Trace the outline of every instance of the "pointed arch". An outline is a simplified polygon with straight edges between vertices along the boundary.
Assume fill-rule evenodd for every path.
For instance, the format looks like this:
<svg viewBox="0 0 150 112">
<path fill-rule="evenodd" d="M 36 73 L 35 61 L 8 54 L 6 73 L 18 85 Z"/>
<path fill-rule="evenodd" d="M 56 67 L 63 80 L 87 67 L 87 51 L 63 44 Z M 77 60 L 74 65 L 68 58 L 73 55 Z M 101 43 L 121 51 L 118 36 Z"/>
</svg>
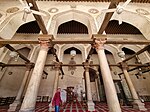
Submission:
<svg viewBox="0 0 150 112">
<path fill-rule="evenodd" d="M 97 32 L 96 30 L 96 26 L 94 22 L 94 18 L 90 15 L 84 12 L 79 11 L 75 10 L 70 10 L 68 11 L 62 12 L 57 14 L 54 16 L 53 17 L 51 23 L 51 27 L 50 25 L 49 32 L 50 34 L 54 34 L 54 37 L 56 37 L 58 29 L 59 26 L 64 23 L 69 21 L 74 20 L 83 24 L 88 28 L 89 35 L 91 35 Z"/>
</svg>

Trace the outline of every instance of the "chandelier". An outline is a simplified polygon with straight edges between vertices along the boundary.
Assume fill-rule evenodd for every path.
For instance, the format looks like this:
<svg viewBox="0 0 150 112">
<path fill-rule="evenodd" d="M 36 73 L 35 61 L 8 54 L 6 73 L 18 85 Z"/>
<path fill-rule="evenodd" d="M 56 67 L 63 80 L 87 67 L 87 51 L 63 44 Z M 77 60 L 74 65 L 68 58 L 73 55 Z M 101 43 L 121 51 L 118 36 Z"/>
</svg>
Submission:
<svg viewBox="0 0 150 112">
<path fill-rule="evenodd" d="M 72 76 L 73 75 L 76 69 L 76 65 L 75 67 L 76 62 L 75 62 L 74 58 L 76 55 L 76 51 L 75 50 L 71 50 L 70 54 L 71 56 L 71 58 L 69 62 L 68 71 L 71 71 Z"/>
</svg>

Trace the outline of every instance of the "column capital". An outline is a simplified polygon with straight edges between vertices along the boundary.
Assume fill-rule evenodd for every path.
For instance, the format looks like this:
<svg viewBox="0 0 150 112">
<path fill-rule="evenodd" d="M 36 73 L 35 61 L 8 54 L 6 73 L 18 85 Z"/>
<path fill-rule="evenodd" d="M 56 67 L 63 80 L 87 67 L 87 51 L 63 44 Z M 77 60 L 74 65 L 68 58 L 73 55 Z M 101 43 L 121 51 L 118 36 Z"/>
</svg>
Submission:
<svg viewBox="0 0 150 112">
<path fill-rule="evenodd" d="M 89 64 L 89 62 L 83 62 L 83 66 L 86 71 L 88 71 L 90 67 Z"/>
<path fill-rule="evenodd" d="M 39 42 L 42 47 L 47 47 L 45 48 L 52 47 L 53 46 L 52 42 L 53 36 L 47 35 L 42 36 L 38 37 Z"/>
<path fill-rule="evenodd" d="M 104 45 L 106 42 L 107 38 L 103 38 L 99 39 L 95 39 L 94 41 L 95 43 L 94 44 L 94 48 L 97 50 L 103 50 L 104 49 Z"/>
<path fill-rule="evenodd" d="M 59 69 L 61 66 L 62 62 L 55 62 L 55 70 L 59 70 Z"/>
<path fill-rule="evenodd" d="M 25 63 L 26 65 L 27 70 L 29 71 L 34 67 L 34 63 Z"/>
<path fill-rule="evenodd" d="M 127 63 L 123 62 L 120 63 L 122 69 L 124 69 L 128 70 L 128 66 Z"/>
</svg>

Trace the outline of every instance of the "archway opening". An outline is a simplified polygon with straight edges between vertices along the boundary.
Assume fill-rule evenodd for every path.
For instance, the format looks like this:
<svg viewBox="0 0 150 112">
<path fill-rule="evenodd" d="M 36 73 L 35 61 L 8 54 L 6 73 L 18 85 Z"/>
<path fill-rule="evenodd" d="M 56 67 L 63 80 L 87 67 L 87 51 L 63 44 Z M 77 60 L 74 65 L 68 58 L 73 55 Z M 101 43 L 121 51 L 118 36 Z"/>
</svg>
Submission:
<svg viewBox="0 0 150 112">
<path fill-rule="evenodd" d="M 125 53 L 125 54 L 132 55 L 136 53 L 134 51 L 124 47 L 123 49 L 122 47 L 122 51 L 126 52 Z"/>
<path fill-rule="evenodd" d="M 79 22 L 73 20 L 68 22 L 67 22 L 60 25 L 58 28 L 57 34 L 88 34 L 88 28 L 83 24 Z"/>
<path fill-rule="evenodd" d="M 121 25 L 118 24 L 120 23 L 116 20 L 113 20 L 109 22 L 108 25 L 105 30 L 106 34 L 142 34 L 139 29 L 138 29 L 132 25 L 124 22 L 123 21 Z"/>
<path fill-rule="evenodd" d="M 40 29 L 38 25 L 37 21 L 33 21 L 28 23 L 27 23 L 20 26 L 16 32 L 19 33 L 40 33 Z"/>
<path fill-rule="evenodd" d="M 70 54 L 71 50 L 75 50 L 76 52 L 76 54 L 81 54 L 81 51 L 74 47 L 73 47 L 66 49 L 64 52 L 64 54 Z"/>
</svg>

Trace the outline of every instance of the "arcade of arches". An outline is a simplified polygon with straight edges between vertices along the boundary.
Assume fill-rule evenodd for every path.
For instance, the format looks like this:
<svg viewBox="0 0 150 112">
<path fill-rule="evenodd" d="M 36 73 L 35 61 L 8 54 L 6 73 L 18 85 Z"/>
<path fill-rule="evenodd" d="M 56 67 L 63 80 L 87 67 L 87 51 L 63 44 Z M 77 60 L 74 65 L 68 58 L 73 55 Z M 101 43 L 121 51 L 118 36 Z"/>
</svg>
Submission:
<svg viewBox="0 0 150 112">
<path fill-rule="evenodd" d="M 145 104 L 145 102 L 150 102 L 150 54 L 150 11 L 149 13 L 150 3 L 144 1 L 134 0 L 126 6 L 124 11 L 120 14 L 115 12 L 110 15 L 110 13 L 104 13 L 103 10 L 108 8 L 109 4 L 114 4 L 113 2 L 101 0 L 80 0 L 76 1 L 68 0 L 61 1 L 57 0 L 24 0 L 23 3 L 33 3 L 31 9 L 36 10 L 38 8 L 42 15 L 33 15 L 31 10 L 27 13 L 24 9 L 19 0 L 0 0 L 0 68 L 0 107 L 6 105 L 8 106 L 7 111 L 12 112 L 34 112 L 36 107 L 36 102 L 49 102 L 49 111 L 53 111 L 51 103 L 54 94 L 59 86 L 67 92 L 67 102 L 80 102 L 86 104 L 86 110 L 91 111 L 98 111 L 95 105 L 102 102 L 107 104 L 109 112 L 122 112 L 122 106 L 128 106 L 141 111 L 147 111 Z M 120 5 L 122 5 L 126 1 L 120 0 Z M 119 2 L 119 0 L 111 0 L 117 3 Z M 122 24 L 119 22 L 121 17 Z M 71 95 L 72 91 L 75 95 Z"/>
</svg>

